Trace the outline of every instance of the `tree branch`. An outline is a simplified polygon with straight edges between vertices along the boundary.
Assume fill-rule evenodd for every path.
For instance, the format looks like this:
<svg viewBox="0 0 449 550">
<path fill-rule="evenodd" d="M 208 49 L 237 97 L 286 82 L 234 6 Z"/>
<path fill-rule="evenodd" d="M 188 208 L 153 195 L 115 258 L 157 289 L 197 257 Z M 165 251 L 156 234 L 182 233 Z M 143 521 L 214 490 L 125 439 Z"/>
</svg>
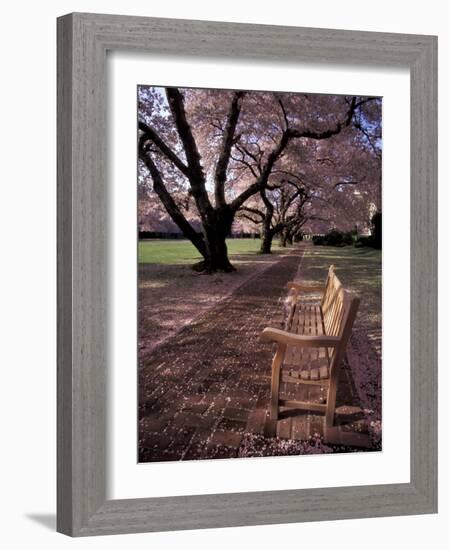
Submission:
<svg viewBox="0 0 449 550">
<path fill-rule="evenodd" d="M 371 149 L 375 155 L 377 159 L 381 159 L 381 154 L 378 147 L 376 145 L 375 141 L 381 137 L 380 135 L 371 136 L 367 130 L 362 126 L 361 119 L 361 115 L 359 112 L 359 119 L 355 118 L 354 125 L 366 138 Z"/>
<path fill-rule="evenodd" d="M 259 177 L 258 176 L 258 175 L 254 169 L 254 167 L 247 161 L 246 161 L 243 153 L 240 154 L 242 154 L 242 158 L 238 158 L 234 156 L 231 153 L 231 156 L 232 160 L 233 160 L 240 163 L 250 170 L 250 171 L 255 178 Z"/>
<path fill-rule="evenodd" d="M 144 141 L 152 141 L 166 157 L 169 160 L 188 178 L 188 167 L 184 163 L 168 145 L 164 141 L 159 135 L 154 128 L 151 127 L 144 122 L 139 120 L 139 128 L 143 133 L 142 137 Z"/>
<path fill-rule="evenodd" d="M 207 193 L 205 177 L 201 163 L 201 158 L 190 126 L 186 116 L 182 94 L 177 88 L 165 88 L 168 102 L 178 133 L 183 145 L 189 169 L 189 180 L 193 196 L 196 202 L 198 209 L 202 215 L 206 216 L 213 209 Z"/>
<path fill-rule="evenodd" d="M 250 221 L 256 225 L 260 225 L 263 221 L 263 219 L 256 220 L 247 214 L 246 214 L 243 212 L 239 211 L 238 215 L 240 219 L 241 218 L 248 219 L 246 220 Z"/>
<path fill-rule="evenodd" d="M 289 139 L 289 130 L 284 131 L 280 140 L 275 148 L 270 153 L 267 158 L 267 160 L 257 180 L 233 200 L 231 204 L 231 209 L 237 211 L 244 203 L 248 198 L 264 188 L 268 181 L 272 168 L 288 144 Z"/>
<path fill-rule="evenodd" d="M 344 120 L 338 122 L 334 128 L 330 128 L 320 132 L 315 131 L 311 130 L 305 130 L 291 129 L 288 131 L 291 138 L 307 138 L 311 139 L 320 140 L 327 139 L 341 132 L 341 130 L 349 125 L 351 121 L 354 114 L 356 108 L 364 102 L 356 103 L 356 97 L 353 97 L 350 103 L 350 106 Z"/>
<path fill-rule="evenodd" d="M 288 130 L 289 128 L 289 123 L 287 115 L 286 110 L 281 99 L 279 98 L 278 97 L 278 102 L 281 108 L 285 125 L 285 129 Z"/>
<path fill-rule="evenodd" d="M 263 212 L 255 208 L 247 207 L 243 207 L 238 211 L 241 212 L 248 212 L 261 217 L 262 218 L 266 217 L 265 216 Z"/>
<path fill-rule="evenodd" d="M 241 153 L 243 157 L 246 155 L 250 157 L 255 163 L 255 164 L 259 171 L 259 174 L 261 171 L 260 158 L 257 157 L 257 155 L 248 150 L 249 149 L 242 144 L 237 144 L 239 145 L 236 145 L 237 150 Z"/>
<path fill-rule="evenodd" d="M 238 91 L 234 93 L 228 115 L 226 125 L 224 131 L 222 144 L 215 170 L 214 180 L 215 182 L 215 198 L 216 206 L 222 206 L 226 205 L 225 198 L 224 186 L 226 181 L 227 169 L 229 162 L 232 147 L 234 143 L 234 136 L 240 113 L 242 101 L 245 94 L 243 91 Z"/>
<path fill-rule="evenodd" d="M 142 159 L 149 171 L 153 181 L 153 188 L 164 206 L 167 212 L 183 233 L 194 245 L 200 254 L 205 258 L 207 257 L 207 252 L 205 243 L 203 237 L 198 233 L 194 229 L 187 220 L 165 186 L 161 175 L 151 156 L 150 152 L 146 151 L 144 147 L 141 147 L 139 153 L 140 158 Z"/>
<path fill-rule="evenodd" d="M 283 131 L 281 139 L 268 156 L 267 160 L 258 179 L 232 201 L 231 208 L 235 211 L 251 196 L 258 192 L 267 185 L 270 174 L 275 163 L 281 156 L 291 139 L 307 138 L 311 139 L 320 140 L 326 139 L 338 134 L 346 127 L 350 124 L 356 108 L 370 100 L 370 98 L 358 101 L 354 95 L 350 102 L 348 111 L 344 120 L 337 123 L 335 127 L 320 132 L 309 130 L 304 130 L 292 129 L 288 127 Z"/>
</svg>

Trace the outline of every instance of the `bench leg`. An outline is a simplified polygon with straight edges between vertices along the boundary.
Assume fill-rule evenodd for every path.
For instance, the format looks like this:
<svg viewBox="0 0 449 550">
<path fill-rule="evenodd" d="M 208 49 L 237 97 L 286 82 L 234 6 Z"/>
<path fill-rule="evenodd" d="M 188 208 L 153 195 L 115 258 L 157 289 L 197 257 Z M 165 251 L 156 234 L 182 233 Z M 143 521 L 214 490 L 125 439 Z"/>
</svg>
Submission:
<svg viewBox="0 0 449 550">
<path fill-rule="evenodd" d="M 337 381 L 331 379 L 327 395 L 327 405 L 325 417 L 325 423 L 326 427 L 332 427 L 334 423 L 335 409 L 336 403 Z"/>
<path fill-rule="evenodd" d="M 271 391 L 271 401 L 270 420 L 277 420 L 279 412 L 279 394 L 281 373 L 281 369 L 285 354 L 286 350 L 286 344 L 278 344 L 277 350 L 275 355 L 273 359 L 272 368 Z"/>
</svg>

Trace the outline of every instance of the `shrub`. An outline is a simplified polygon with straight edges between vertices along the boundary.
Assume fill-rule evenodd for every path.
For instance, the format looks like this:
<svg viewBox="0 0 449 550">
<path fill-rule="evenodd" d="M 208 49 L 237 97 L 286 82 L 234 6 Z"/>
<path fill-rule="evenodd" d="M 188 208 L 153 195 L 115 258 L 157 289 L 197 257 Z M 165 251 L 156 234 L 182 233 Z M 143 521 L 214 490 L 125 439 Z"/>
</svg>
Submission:
<svg viewBox="0 0 449 550">
<path fill-rule="evenodd" d="M 314 235 L 312 238 L 314 245 L 324 245 L 324 236 Z"/>
<path fill-rule="evenodd" d="M 181 239 L 185 238 L 182 233 L 168 232 L 146 231 L 139 231 L 138 238 L 141 239 Z"/>
<path fill-rule="evenodd" d="M 353 243 L 353 236 L 354 232 L 342 232 L 334 229 L 323 236 L 313 236 L 312 239 L 314 245 L 332 246 L 336 246 L 338 247 L 350 245 Z"/>
<path fill-rule="evenodd" d="M 374 241 L 373 236 L 360 236 L 356 241 L 354 246 L 358 248 L 367 246 L 372 247 L 374 247 Z"/>
</svg>

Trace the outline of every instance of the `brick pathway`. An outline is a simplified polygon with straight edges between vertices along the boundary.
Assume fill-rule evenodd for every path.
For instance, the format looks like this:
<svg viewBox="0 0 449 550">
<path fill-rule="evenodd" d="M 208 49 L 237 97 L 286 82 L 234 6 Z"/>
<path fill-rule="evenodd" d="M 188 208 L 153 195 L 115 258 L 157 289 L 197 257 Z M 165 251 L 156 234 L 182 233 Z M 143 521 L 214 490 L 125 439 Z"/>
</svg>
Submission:
<svg viewBox="0 0 449 550">
<path fill-rule="evenodd" d="M 260 331 L 267 325 L 278 326 L 282 323 L 282 301 L 286 295 L 285 283 L 295 277 L 303 250 L 298 247 L 260 274 L 243 284 L 235 293 L 202 316 L 154 351 L 150 358 L 140 365 L 139 380 L 139 462 L 237 457 L 245 433 L 253 433 L 300 439 L 322 430 L 322 417 L 308 413 L 296 418 L 286 418 L 273 426 L 267 419 L 267 409 L 269 404 L 272 345 L 259 342 Z M 350 390 L 350 380 L 346 374 L 342 389 Z"/>
</svg>

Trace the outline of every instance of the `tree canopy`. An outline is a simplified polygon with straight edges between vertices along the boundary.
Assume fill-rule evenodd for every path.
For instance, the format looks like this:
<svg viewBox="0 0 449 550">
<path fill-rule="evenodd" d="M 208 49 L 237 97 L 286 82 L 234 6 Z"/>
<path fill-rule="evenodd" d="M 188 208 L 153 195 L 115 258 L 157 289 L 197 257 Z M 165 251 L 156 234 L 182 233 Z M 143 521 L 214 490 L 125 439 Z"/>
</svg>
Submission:
<svg viewBox="0 0 449 550">
<path fill-rule="evenodd" d="M 165 220 L 178 228 L 197 248 L 204 260 L 198 268 L 208 271 L 232 271 L 233 267 L 228 259 L 225 239 L 236 225 L 261 232 L 262 252 L 270 253 L 272 238 L 278 234 L 294 234 L 301 230 L 313 231 L 318 227 L 327 226 L 345 229 L 367 225 L 374 211 L 381 210 L 381 99 L 372 97 L 265 92 L 258 92 L 138 86 L 138 151 L 139 215 L 141 223 Z"/>
</svg>

